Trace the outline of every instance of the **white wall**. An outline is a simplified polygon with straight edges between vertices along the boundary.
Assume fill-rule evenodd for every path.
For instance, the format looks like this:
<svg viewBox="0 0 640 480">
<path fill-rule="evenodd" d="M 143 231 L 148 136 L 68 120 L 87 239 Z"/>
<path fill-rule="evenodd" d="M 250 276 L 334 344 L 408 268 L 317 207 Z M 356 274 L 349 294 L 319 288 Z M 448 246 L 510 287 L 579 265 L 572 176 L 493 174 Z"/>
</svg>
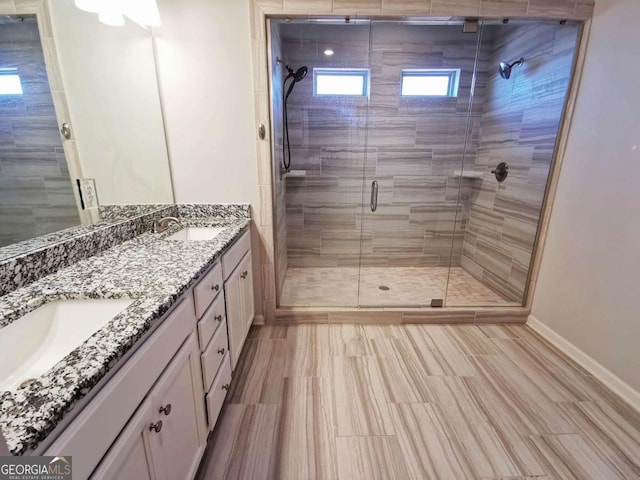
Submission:
<svg viewBox="0 0 640 480">
<path fill-rule="evenodd" d="M 84 176 L 95 179 L 100 204 L 172 203 L 173 199 L 158 87 L 156 77 L 151 35 L 136 24 L 129 21 L 122 27 L 107 26 L 99 22 L 97 15 L 81 11 L 75 7 L 73 0 L 56 0 L 50 2 L 51 14 L 71 119 L 71 127 L 77 146 Z"/>
<path fill-rule="evenodd" d="M 258 208 L 256 129 L 254 104 L 249 7 L 249 0 L 157 0 L 163 25 L 153 29 L 156 46 L 156 54 L 175 197 L 176 203 L 250 203 L 255 217 Z M 256 315 L 262 315 L 260 241 L 257 230 L 252 228 L 254 294 L 256 301 Z"/>
<path fill-rule="evenodd" d="M 640 392 L 640 248 L 640 93 L 638 89 L 640 31 L 637 27 L 640 10 L 639 0 L 597 0 L 585 68 L 563 165 L 532 309 L 532 315 L 589 355 L 632 387 Z"/>
<path fill-rule="evenodd" d="M 257 168 L 250 35 L 248 0 L 158 0 L 163 26 L 152 29 L 156 39 L 157 55 L 176 201 L 180 203 L 250 203 L 257 208 Z"/>
</svg>

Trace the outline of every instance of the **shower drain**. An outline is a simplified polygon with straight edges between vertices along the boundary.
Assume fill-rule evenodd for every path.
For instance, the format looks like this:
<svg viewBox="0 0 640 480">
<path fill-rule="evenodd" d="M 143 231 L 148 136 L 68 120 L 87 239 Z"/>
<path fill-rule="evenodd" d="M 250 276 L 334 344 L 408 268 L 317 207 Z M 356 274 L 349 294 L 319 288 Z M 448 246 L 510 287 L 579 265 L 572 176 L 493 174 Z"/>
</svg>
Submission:
<svg viewBox="0 0 640 480">
<path fill-rule="evenodd" d="M 380 289 L 378 290 L 387 291 L 391 289 L 387 286 L 385 285 L 380 285 L 378 288 Z"/>
</svg>

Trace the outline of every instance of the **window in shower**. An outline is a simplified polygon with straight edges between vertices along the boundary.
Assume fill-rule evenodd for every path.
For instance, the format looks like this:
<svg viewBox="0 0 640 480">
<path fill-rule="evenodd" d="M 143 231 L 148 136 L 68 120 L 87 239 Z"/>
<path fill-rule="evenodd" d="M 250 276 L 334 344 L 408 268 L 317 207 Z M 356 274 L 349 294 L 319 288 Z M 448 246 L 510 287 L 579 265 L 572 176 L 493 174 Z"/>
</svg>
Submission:
<svg viewBox="0 0 640 480">
<path fill-rule="evenodd" d="M 342 68 L 336 69 L 318 68 L 314 68 L 314 96 L 320 96 L 329 95 L 366 96 L 368 88 L 368 81 L 369 69 L 354 69 Z"/>
<path fill-rule="evenodd" d="M 460 69 L 407 69 L 402 70 L 401 91 L 401 96 L 428 96 L 451 97 L 457 97 L 458 93 Z"/>
<path fill-rule="evenodd" d="M 0 68 L 0 95 L 22 95 L 23 91 L 21 81 L 16 68 Z"/>
</svg>

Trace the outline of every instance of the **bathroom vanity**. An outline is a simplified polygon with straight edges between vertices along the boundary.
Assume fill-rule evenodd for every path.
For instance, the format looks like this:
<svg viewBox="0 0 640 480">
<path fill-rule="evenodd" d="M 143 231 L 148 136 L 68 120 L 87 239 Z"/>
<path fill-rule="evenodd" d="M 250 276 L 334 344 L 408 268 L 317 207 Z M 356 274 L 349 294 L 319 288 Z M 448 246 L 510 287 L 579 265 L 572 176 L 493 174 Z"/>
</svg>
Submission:
<svg viewBox="0 0 640 480">
<path fill-rule="evenodd" d="M 230 385 L 232 374 L 255 314 L 249 224 L 249 217 L 230 220 L 184 219 L 161 234 L 146 233 L 37 281 L 0 298 L 0 325 L 9 327 L 22 321 L 27 312 L 64 298 L 67 302 L 85 298 L 130 298 L 129 305 L 63 359 L 28 385 L 1 393 L 0 425 L 10 451 L 14 455 L 65 455 L 73 457 L 74 478 L 194 478 L 209 432 L 214 428 Z M 205 240 L 176 240 L 187 225 L 216 234 Z"/>
</svg>

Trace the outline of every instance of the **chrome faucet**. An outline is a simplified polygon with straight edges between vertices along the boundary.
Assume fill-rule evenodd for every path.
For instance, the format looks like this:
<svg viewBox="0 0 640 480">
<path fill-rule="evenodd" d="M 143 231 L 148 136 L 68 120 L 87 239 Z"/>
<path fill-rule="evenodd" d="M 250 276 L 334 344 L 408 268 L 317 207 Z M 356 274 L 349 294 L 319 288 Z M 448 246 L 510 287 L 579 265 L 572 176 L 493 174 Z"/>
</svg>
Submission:
<svg viewBox="0 0 640 480">
<path fill-rule="evenodd" d="M 161 233 L 167 230 L 172 223 L 179 224 L 179 220 L 174 217 L 165 217 L 158 220 L 155 220 L 153 224 L 153 233 Z"/>
</svg>

